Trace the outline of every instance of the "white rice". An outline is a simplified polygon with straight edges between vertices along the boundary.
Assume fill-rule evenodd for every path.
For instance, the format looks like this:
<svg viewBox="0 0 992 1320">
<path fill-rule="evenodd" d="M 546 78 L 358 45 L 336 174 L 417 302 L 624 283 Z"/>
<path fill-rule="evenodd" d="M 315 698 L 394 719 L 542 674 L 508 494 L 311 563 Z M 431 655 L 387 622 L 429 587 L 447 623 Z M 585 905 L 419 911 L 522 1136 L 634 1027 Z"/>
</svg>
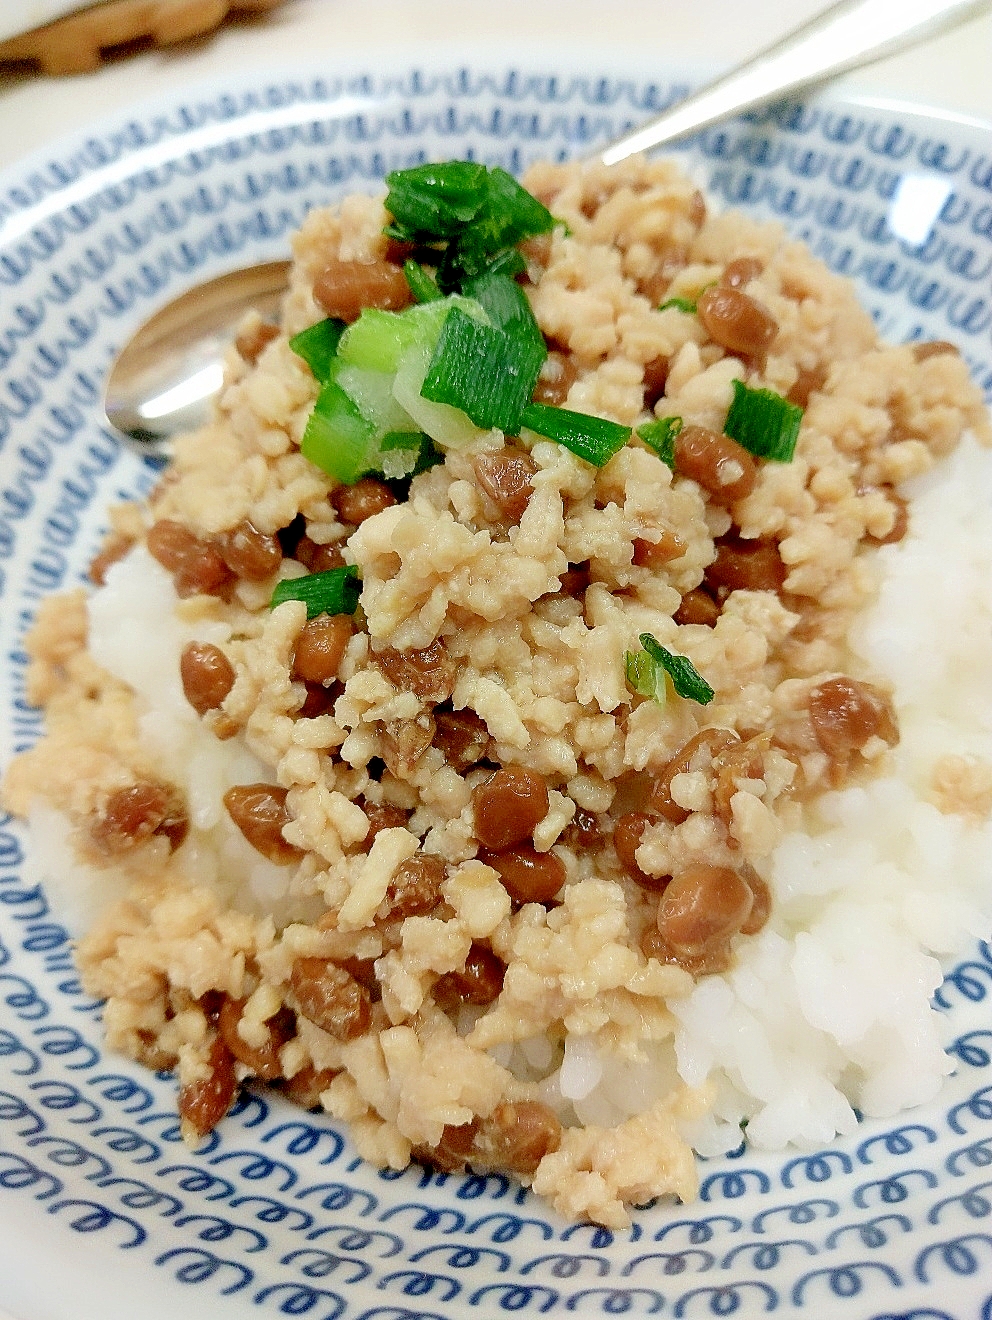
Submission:
<svg viewBox="0 0 992 1320">
<path fill-rule="evenodd" d="M 992 501 L 992 459 L 968 437 L 951 460 L 904 491 L 913 498 L 910 529 L 903 541 L 880 550 L 878 600 L 852 628 L 851 646 L 893 690 L 901 734 L 890 775 L 819 798 L 807 811 L 804 831 L 787 833 L 771 859 L 772 918 L 760 935 L 741 942 L 731 971 L 700 979 L 687 999 L 671 1003 L 679 1024 L 674 1041 L 678 1072 L 689 1085 L 712 1082 L 717 1095 L 711 1112 L 687 1133 L 698 1153 L 711 1156 L 739 1146 L 744 1121 L 749 1141 L 758 1148 L 818 1145 L 855 1129 L 858 1113 L 884 1117 L 933 1099 L 952 1066 L 945 1050 L 946 1024 L 930 1001 L 942 978 L 941 962 L 988 933 L 992 919 L 992 823 L 977 824 L 938 810 L 929 797 L 934 760 L 946 753 L 992 759 Z M 588 1038 L 566 1038 L 562 1067 L 545 1082 L 549 1099 L 570 1102 L 579 1122 L 611 1124 L 643 1109 L 672 1085 L 671 1044 L 650 1045 L 645 1062 L 628 1064 L 602 1059 Z"/>
<path fill-rule="evenodd" d="M 88 599 L 89 649 L 97 663 L 135 690 L 142 742 L 153 755 L 162 775 L 182 790 L 188 807 L 191 830 L 184 849 L 184 870 L 191 883 L 211 884 L 232 905 L 287 920 L 303 913 L 286 911 L 287 869 L 268 860 L 249 844 L 223 807 L 223 794 L 233 785 L 271 781 L 269 769 L 238 739 L 220 741 L 201 721 L 185 697 L 180 680 L 179 657 L 185 643 L 196 639 L 221 644 L 230 640 L 230 627 L 198 617 L 188 622 L 181 619 L 172 579 L 142 545 L 108 570 L 104 587 Z M 42 799 L 34 800 L 29 818 L 31 866 L 51 894 L 71 933 L 81 937 L 110 902 L 123 897 L 133 879 L 122 865 L 88 866 L 70 845 L 71 823 Z"/>
</svg>

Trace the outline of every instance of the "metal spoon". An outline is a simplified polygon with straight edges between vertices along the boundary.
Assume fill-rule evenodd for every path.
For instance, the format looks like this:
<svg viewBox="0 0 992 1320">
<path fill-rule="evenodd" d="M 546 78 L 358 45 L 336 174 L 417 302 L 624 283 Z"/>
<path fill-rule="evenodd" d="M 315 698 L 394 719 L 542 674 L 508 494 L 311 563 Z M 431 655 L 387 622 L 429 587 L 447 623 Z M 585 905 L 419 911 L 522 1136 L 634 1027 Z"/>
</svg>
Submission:
<svg viewBox="0 0 992 1320">
<path fill-rule="evenodd" d="M 253 308 L 263 317 L 276 315 L 288 283 L 289 261 L 277 261 L 233 271 L 188 290 L 147 320 L 118 355 L 111 368 L 105 394 L 105 412 L 110 425 L 141 454 L 167 456 L 170 438 L 204 424 L 210 417 L 211 403 L 223 384 L 223 356 L 235 336 L 238 323 Z"/>
<path fill-rule="evenodd" d="M 616 163 L 637 152 L 646 151 L 736 114 L 767 104 L 925 40 L 989 9 L 989 0 L 841 0 L 800 27 L 679 103 L 642 128 L 627 133 L 594 155 L 608 165 Z"/>
<path fill-rule="evenodd" d="M 212 400 L 222 385 L 222 358 L 244 313 L 253 307 L 263 315 L 275 313 L 286 287 L 289 262 L 279 261 L 235 271 L 191 289 L 154 315 L 134 336 L 116 358 L 108 378 L 105 403 L 107 419 L 127 443 L 146 456 L 168 456 L 171 437 L 209 421 Z M 737 113 L 760 106 L 901 49 L 987 10 L 992 0 L 843 0 L 643 127 L 598 150 L 593 157 L 611 165 L 632 154 L 666 143 Z"/>
</svg>

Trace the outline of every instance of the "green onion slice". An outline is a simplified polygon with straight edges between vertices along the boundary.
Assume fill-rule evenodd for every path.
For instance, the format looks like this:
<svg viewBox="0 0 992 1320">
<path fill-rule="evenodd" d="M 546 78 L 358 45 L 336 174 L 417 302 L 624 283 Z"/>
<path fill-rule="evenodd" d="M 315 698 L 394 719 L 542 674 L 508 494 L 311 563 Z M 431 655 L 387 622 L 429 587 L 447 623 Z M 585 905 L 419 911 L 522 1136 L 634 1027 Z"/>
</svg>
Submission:
<svg viewBox="0 0 992 1320">
<path fill-rule="evenodd" d="M 416 476 L 432 467 L 444 462 L 444 456 L 424 432 L 390 431 L 380 440 L 378 463 L 385 477 L 394 480 Z"/>
<path fill-rule="evenodd" d="M 308 620 L 322 614 L 354 614 L 360 598 L 361 584 L 356 565 L 348 565 L 325 571 L 280 581 L 276 586 L 271 597 L 270 609 L 290 600 L 299 600 L 305 602 Z"/>
<path fill-rule="evenodd" d="M 335 381 L 329 381 L 323 387 L 306 425 L 300 448 L 303 455 L 321 469 L 342 483 L 353 484 L 374 466 L 376 427 L 363 416 L 355 403 Z"/>
<path fill-rule="evenodd" d="M 452 276 L 471 277 L 481 272 L 501 250 L 512 247 L 528 236 L 549 231 L 554 227 L 554 218 L 545 206 L 529 193 L 507 171 L 494 166 L 488 172 L 488 197 L 473 222 L 459 234 L 455 246 L 446 255 L 446 266 Z"/>
<path fill-rule="evenodd" d="M 560 443 L 581 458 L 595 466 L 601 467 L 628 442 L 632 429 L 606 419 L 546 404 L 531 402 L 524 408 L 521 420 L 524 427 L 538 434 Z"/>
<path fill-rule="evenodd" d="M 388 192 L 385 204 L 394 221 L 387 231 L 391 236 L 408 241 L 428 240 L 453 237 L 478 215 L 488 197 L 488 172 L 485 166 L 474 162 L 454 160 L 435 164 L 427 163 L 404 170 L 391 172 L 386 177 Z"/>
<path fill-rule="evenodd" d="M 434 345 L 421 344 L 414 347 L 401 358 L 393 384 L 393 394 L 415 426 L 426 433 L 445 450 L 462 448 L 473 443 L 483 432 L 461 409 L 429 400 L 420 393 L 433 355 Z"/>
<path fill-rule="evenodd" d="M 502 253 L 530 235 L 551 231 L 555 222 L 549 211 L 504 170 L 464 161 L 451 161 L 439 164 L 426 164 L 388 174 L 386 207 L 394 219 L 385 232 L 392 237 L 422 245 L 445 245 L 438 259 L 438 285 L 443 292 L 459 289 L 464 281 L 485 271 Z"/>
<path fill-rule="evenodd" d="M 493 259 L 481 274 L 495 275 L 499 274 L 514 279 L 525 272 L 527 268 L 527 264 L 521 252 L 515 246 L 500 251 Z"/>
<path fill-rule="evenodd" d="M 697 300 L 683 297 L 673 297 L 661 303 L 658 308 L 660 312 L 671 308 L 675 308 L 684 313 L 689 314 L 695 314 L 697 311 Z"/>
<path fill-rule="evenodd" d="M 518 433 L 525 406 L 533 390 L 547 351 L 542 337 L 539 343 L 524 330 L 508 333 L 495 326 L 486 326 L 453 306 L 446 319 L 421 388 L 423 398 L 458 408 L 482 429 L 498 428 L 509 434 Z"/>
<path fill-rule="evenodd" d="M 422 432 L 420 446 L 416 462 L 411 476 L 416 476 L 436 466 L 444 463 L 445 458 L 443 453 L 429 436 Z"/>
<path fill-rule="evenodd" d="M 412 294 L 417 303 L 423 303 L 439 300 L 444 296 L 439 288 L 434 278 L 423 265 L 409 258 L 403 265 L 404 274 Z"/>
<path fill-rule="evenodd" d="M 546 357 L 545 342 L 526 295 L 520 285 L 501 268 L 494 266 L 465 284 L 464 294 L 474 299 L 481 305 L 492 324 L 509 334 L 527 338 L 540 345 Z"/>
<path fill-rule="evenodd" d="M 672 416 L 650 421 L 637 428 L 637 434 L 671 469 L 675 468 L 674 442 L 683 425 L 682 417 Z"/>
<path fill-rule="evenodd" d="M 306 362 L 317 381 L 324 385 L 330 378 L 331 364 L 337 352 L 339 342 L 345 329 L 345 322 L 332 318 L 327 318 L 302 331 L 289 339 L 289 347 Z"/>
<path fill-rule="evenodd" d="M 383 372 L 395 372 L 402 355 L 416 343 L 435 343 L 448 308 L 443 300 L 415 304 L 399 313 L 375 308 L 366 308 L 344 332 L 339 343 L 338 354 L 342 361 L 355 366 Z"/>
<path fill-rule="evenodd" d="M 667 701 L 667 685 L 668 681 L 665 669 L 657 663 L 646 650 L 641 649 L 635 652 L 625 651 L 625 669 L 627 682 L 633 691 L 640 695 L 654 700 L 660 705 L 665 705 Z"/>
<path fill-rule="evenodd" d="M 724 433 L 736 441 L 755 456 L 781 462 L 789 462 L 793 458 L 804 410 L 768 388 L 752 389 L 739 380 L 733 380 L 734 397 L 724 425 Z"/>
<path fill-rule="evenodd" d="M 413 423 L 393 395 L 394 373 L 371 370 L 340 362 L 336 366 L 332 379 L 349 397 L 356 406 L 362 417 L 374 427 L 377 438 L 390 431 L 404 431 L 417 432 L 420 428 Z M 415 437 L 409 442 L 415 445 Z"/>
<path fill-rule="evenodd" d="M 647 655 L 661 675 L 667 673 L 677 695 L 704 705 L 713 700 L 715 695 L 714 689 L 701 677 L 688 658 L 673 654 L 664 647 L 648 632 L 638 637 L 644 652 L 626 654 L 633 655 L 636 662 L 635 677 L 641 674 L 642 669 L 646 669 L 645 662 L 639 659 L 640 655 Z M 641 694 L 654 696 L 654 692 L 646 692 L 632 682 L 633 689 Z M 656 687 L 661 682 L 661 678 L 656 676 L 650 682 Z M 628 680 L 632 672 L 629 659 L 627 664 Z M 648 680 L 640 679 L 646 686 Z"/>
</svg>

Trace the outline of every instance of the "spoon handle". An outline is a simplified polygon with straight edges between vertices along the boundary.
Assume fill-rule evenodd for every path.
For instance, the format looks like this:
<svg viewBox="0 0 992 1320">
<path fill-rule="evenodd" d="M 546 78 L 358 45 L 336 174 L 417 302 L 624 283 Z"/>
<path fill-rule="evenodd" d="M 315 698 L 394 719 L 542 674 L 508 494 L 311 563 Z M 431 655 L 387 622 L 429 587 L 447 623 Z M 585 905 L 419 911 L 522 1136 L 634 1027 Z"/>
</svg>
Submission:
<svg viewBox="0 0 992 1320">
<path fill-rule="evenodd" d="M 667 143 L 688 133 L 814 84 L 829 76 L 856 68 L 930 37 L 988 9 L 990 0 L 841 0 L 799 28 L 632 133 L 628 133 L 594 155 L 607 164 L 614 164 L 633 154 Z"/>
</svg>

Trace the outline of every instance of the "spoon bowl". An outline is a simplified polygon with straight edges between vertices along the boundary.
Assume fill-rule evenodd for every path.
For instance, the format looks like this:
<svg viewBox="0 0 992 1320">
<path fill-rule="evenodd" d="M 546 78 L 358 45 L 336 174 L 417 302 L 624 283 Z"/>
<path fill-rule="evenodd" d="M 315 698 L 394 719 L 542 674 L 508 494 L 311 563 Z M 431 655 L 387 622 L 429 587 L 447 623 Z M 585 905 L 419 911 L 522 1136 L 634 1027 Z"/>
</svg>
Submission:
<svg viewBox="0 0 992 1320">
<path fill-rule="evenodd" d="M 281 259 L 233 271 L 188 290 L 152 316 L 118 354 L 109 373 L 105 402 L 106 415 L 111 426 L 145 455 L 167 456 L 170 440 L 177 434 L 200 427 L 210 420 L 212 403 L 223 383 L 223 359 L 245 314 L 254 309 L 264 318 L 275 318 L 287 287 L 290 261 Z"/>
</svg>

